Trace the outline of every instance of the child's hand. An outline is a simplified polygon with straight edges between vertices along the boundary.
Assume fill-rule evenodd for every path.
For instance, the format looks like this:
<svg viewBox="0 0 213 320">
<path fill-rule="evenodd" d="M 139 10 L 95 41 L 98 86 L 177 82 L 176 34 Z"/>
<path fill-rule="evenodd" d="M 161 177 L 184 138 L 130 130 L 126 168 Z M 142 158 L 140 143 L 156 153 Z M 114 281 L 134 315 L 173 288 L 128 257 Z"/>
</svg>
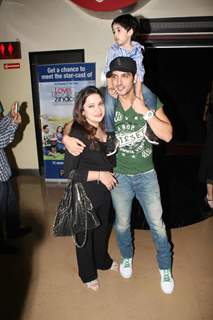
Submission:
<svg viewBox="0 0 213 320">
<path fill-rule="evenodd" d="M 109 93 L 113 98 L 117 99 L 118 95 L 118 93 L 116 89 L 112 88 L 109 88 L 108 86 L 108 91 Z"/>
</svg>

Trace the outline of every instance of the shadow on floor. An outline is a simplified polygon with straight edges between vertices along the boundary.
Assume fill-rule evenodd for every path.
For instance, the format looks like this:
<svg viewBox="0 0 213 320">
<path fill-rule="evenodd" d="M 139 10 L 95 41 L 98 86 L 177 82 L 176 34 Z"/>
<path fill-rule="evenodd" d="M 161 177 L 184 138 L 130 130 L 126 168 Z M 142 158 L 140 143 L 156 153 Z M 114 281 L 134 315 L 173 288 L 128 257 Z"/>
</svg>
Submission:
<svg viewBox="0 0 213 320">
<path fill-rule="evenodd" d="M 1 292 L 0 305 L 0 318 L 3 320 L 21 320 L 23 311 L 27 297 L 28 291 L 31 284 L 32 277 L 32 262 L 34 252 L 41 242 L 44 236 L 44 232 L 42 224 L 33 216 L 28 212 L 27 215 L 29 219 L 22 222 L 26 225 L 32 226 L 33 230 L 32 233 L 27 235 L 23 239 L 10 240 L 10 244 L 16 246 L 19 250 L 17 254 L 11 255 L 0 255 L 0 276 L 1 274 L 0 283 Z M 34 261 L 33 265 L 35 265 Z M 24 218 L 24 212 L 23 215 Z"/>
<path fill-rule="evenodd" d="M 163 211 L 163 218 L 168 229 L 169 228 L 177 228 L 199 222 L 213 215 L 213 210 L 210 210 L 205 204 L 204 200 L 206 193 L 206 186 L 200 183 L 198 179 L 198 173 L 200 162 L 200 157 L 199 153 L 183 155 L 184 154 L 175 154 L 165 155 L 160 149 L 155 155 L 155 165 L 158 176 L 160 186 Z M 136 229 L 147 229 L 149 228 L 145 219 L 143 211 L 136 200 L 134 200 L 132 214 L 133 227 Z"/>
</svg>

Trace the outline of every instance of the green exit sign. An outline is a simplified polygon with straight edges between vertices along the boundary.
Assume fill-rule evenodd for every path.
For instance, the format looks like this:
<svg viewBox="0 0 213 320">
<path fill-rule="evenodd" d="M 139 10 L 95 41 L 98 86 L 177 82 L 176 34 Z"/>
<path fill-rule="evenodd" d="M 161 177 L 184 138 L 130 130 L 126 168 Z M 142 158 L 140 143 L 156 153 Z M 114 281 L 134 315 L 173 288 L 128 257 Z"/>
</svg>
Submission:
<svg viewBox="0 0 213 320">
<path fill-rule="evenodd" d="M 21 59 L 21 45 L 19 41 L 14 41 L 16 42 L 0 42 L 0 59 Z"/>
</svg>

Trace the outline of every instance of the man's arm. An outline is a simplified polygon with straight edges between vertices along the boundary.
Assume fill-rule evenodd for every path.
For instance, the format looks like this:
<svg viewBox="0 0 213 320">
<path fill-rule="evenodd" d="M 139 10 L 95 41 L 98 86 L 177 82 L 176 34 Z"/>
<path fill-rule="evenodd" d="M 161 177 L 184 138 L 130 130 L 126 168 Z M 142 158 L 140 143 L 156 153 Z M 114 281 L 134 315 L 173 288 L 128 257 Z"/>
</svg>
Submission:
<svg viewBox="0 0 213 320">
<path fill-rule="evenodd" d="M 12 122 L 12 119 L 10 113 L 7 114 L 7 115 L 0 119 L 0 129 L 2 132 L 7 129 L 8 125 Z"/>
<path fill-rule="evenodd" d="M 171 141 L 173 132 L 173 129 L 170 121 L 164 112 L 163 107 L 160 107 L 155 113 L 154 117 L 147 121 L 149 124 L 151 128 L 156 135 L 157 137 L 166 142 L 167 142 Z"/>
<path fill-rule="evenodd" d="M 70 153 L 74 156 L 76 156 L 80 155 L 83 151 L 85 147 L 85 144 L 80 140 L 76 138 L 69 136 L 70 132 L 72 127 L 73 121 L 71 121 L 65 125 L 64 130 L 64 134 L 63 139 L 62 141 L 66 148 L 69 152 Z"/>
<path fill-rule="evenodd" d="M 15 132 L 18 126 L 21 122 L 21 117 L 19 113 L 16 113 L 15 106 L 15 104 L 13 104 L 12 108 L 10 113 L 9 113 L 5 116 L 6 120 L 4 121 L 3 122 L 4 118 L 1 120 L 0 125 L 0 148 L 4 148 L 8 146 L 13 140 L 14 138 Z M 7 123 L 7 126 L 4 125 Z"/>
<path fill-rule="evenodd" d="M 11 123 L 7 128 L 7 129 L 2 132 L 0 132 L 0 149 L 2 149 L 6 147 L 13 141 L 16 129 L 17 129 L 17 125 L 15 123 Z"/>
<path fill-rule="evenodd" d="M 169 142 L 172 138 L 172 127 L 171 123 L 168 118 L 165 114 L 163 110 L 163 106 L 156 110 L 156 111 L 153 117 L 147 121 L 153 131 L 157 137 L 166 142 Z M 146 107 L 142 99 L 136 98 L 135 99 L 133 103 L 133 107 L 136 112 L 143 115 L 144 116 L 150 109 Z"/>
</svg>

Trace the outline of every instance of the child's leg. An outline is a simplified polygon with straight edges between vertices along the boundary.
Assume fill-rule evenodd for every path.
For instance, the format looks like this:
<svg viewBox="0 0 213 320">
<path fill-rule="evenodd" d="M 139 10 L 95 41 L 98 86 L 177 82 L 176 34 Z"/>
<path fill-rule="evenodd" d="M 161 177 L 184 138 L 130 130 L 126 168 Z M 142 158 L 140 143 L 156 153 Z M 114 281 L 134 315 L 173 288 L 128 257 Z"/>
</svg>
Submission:
<svg viewBox="0 0 213 320">
<path fill-rule="evenodd" d="M 143 82 L 142 85 L 142 92 L 144 99 L 145 104 L 150 108 L 155 110 L 157 106 L 157 97 Z"/>
<path fill-rule="evenodd" d="M 105 111 L 105 119 L 104 117 L 105 128 L 106 132 L 110 132 L 108 133 L 114 132 L 114 121 L 115 109 L 115 105 L 116 99 L 115 99 L 108 93 L 108 89 L 106 87 L 105 89 L 104 95 Z"/>
<path fill-rule="evenodd" d="M 145 105 L 146 105 L 151 109 L 156 110 L 157 104 L 157 97 L 143 82 L 142 84 L 142 92 L 144 99 Z M 157 145 L 158 143 L 159 145 L 159 141 L 156 135 L 155 135 L 150 127 L 147 122 L 147 128 L 145 133 L 145 137 L 149 143 Z"/>
</svg>

